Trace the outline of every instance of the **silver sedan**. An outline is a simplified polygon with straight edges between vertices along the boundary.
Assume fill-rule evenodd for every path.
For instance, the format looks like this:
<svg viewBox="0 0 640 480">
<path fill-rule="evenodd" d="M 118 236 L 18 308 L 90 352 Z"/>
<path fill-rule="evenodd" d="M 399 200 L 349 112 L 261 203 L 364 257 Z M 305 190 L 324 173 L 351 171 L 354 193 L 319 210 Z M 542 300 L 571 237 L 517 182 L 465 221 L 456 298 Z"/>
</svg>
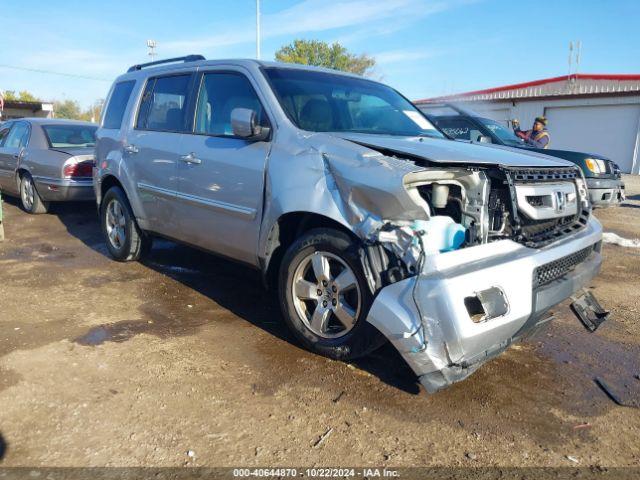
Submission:
<svg viewBox="0 0 640 480">
<path fill-rule="evenodd" d="M 0 126 L 0 189 L 4 195 L 19 196 L 24 210 L 31 214 L 46 213 L 50 202 L 63 201 L 89 201 L 94 200 L 92 173 L 94 162 L 95 133 L 97 126 L 93 123 L 58 119 L 28 118 L 7 121 Z"/>
</svg>

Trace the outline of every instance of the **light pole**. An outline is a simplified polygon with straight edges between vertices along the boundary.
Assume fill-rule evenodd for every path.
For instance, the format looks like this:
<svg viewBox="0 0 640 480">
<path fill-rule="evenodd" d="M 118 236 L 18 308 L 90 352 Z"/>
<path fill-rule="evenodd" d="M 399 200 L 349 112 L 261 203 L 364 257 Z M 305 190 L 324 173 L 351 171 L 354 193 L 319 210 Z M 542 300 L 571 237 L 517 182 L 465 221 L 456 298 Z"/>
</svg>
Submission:
<svg viewBox="0 0 640 480">
<path fill-rule="evenodd" d="M 154 60 L 157 54 L 155 50 L 157 46 L 157 42 L 154 40 L 151 39 L 147 40 L 147 46 L 149 49 L 148 55 L 151 57 L 151 61 L 155 61 Z"/>
<path fill-rule="evenodd" d="M 261 57 L 261 49 L 260 42 L 261 44 L 260 25 L 260 0 L 256 0 L 256 57 L 259 61 Z"/>
</svg>

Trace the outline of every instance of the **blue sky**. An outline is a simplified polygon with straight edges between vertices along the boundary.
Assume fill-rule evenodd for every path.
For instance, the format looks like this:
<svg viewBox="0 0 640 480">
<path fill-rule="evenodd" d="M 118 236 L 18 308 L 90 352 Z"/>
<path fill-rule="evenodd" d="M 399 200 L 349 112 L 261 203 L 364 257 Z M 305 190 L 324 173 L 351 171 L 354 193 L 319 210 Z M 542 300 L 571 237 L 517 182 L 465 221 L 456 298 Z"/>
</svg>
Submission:
<svg viewBox="0 0 640 480">
<path fill-rule="evenodd" d="M 412 99 L 416 99 L 561 75 L 567 72 L 568 43 L 571 39 L 583 42 L 581 73 L 640 73 L 640 30 L 636 27 L 640 13 L 640 0 L 557 0 L 553 2 L 498 0 L 262 0 L 263 58 L 271 60 L 279 47 L 297 38 L 339 41 L 354 52 L 371 54 L 378 60 L 375 77 L 395 87 Z M 253 57 L 255 53 L 255 0 L 108 1 L 86 0 L 5 0 L 0 11 L 4 34 L 0 46 L 0 90 L 28 90 L 44 99 L 75 99 L 85 106 L 105 96 L 112 79 L 132 64 L 148 61 L 146 39 L 157 40 L 159 58 L 194 53 L 204 54 L 208 58 Z M 90 78 L 75 78 L 6 68 L 1 65 L 69 73 Z"/>
</svg>

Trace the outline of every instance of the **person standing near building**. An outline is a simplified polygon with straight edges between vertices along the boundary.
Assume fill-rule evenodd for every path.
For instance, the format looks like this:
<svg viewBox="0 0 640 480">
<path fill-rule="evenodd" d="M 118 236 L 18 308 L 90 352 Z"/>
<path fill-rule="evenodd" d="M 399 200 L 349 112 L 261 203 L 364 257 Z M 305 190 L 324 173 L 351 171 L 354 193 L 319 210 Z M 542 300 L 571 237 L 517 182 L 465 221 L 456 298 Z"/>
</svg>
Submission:
<svg viewBox="0 0 640 480">
<path fill-rule="evenodd" d="M 513 121 L 514 132 L 518 137 L 523 139 L 525 143 L 536 148 L 547 149 L 550 144 L 550 136 L 546 127 L 547 125 L 547 119 L 543 116 L 535 118 L 532 129 L 523 132 L 520 128 L 519 122 L 516 120 Z"/>
</svg>

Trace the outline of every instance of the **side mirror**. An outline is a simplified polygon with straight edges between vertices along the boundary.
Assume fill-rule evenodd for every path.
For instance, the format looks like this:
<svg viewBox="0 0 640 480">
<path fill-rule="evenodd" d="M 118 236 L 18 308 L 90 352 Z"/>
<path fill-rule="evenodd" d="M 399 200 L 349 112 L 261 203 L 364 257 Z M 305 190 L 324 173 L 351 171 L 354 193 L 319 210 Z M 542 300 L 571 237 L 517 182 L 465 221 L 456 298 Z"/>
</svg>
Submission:
<svg viewBox="0 0 640 480">
<path fill-rule="evenodd" d="M 233 134 L 238 137 L 254 141 L 262 141 L 267 139 L 271 129 L 268 127 L 258 125 L 256 119 L 256 113 L 254 110 L 245 108 L 234 108 L 231 113 L 231 122 Z"/>
<path fill-rule="evenodd" d="M 492 143 L 492 141 L 491 137 L 482 135 L 480 135 L 477 140 L 479 144 L 480 143 Z"/>
</svg>

